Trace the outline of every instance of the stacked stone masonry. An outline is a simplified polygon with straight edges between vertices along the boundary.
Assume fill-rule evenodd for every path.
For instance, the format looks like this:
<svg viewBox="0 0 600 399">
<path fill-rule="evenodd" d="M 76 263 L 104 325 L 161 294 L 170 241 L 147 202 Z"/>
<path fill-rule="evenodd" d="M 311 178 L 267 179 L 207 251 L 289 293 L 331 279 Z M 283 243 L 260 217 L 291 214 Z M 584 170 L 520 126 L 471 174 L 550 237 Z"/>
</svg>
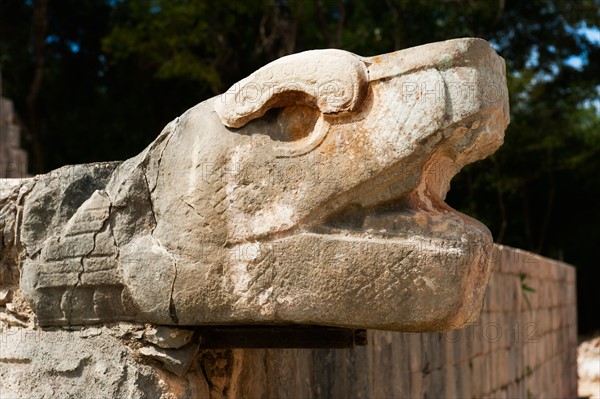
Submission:
<svg viewBox="0 0 600 399">
<path fill-rule="evenodd" d="M 20 144 L 21 131 L 17 122 L 12 101 L 0 96 L 0 178 L 21 178 L 27 176 L 27 156 L 24 150 L 21 149 Z"/>
</svg>

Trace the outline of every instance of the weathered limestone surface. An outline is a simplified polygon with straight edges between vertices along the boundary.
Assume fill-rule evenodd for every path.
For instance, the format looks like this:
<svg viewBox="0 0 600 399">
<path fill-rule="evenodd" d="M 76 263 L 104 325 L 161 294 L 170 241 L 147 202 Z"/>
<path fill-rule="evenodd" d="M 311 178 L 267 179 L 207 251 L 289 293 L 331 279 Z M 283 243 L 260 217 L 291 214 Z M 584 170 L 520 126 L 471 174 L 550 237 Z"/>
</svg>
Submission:
<svg viewBox="0 0 600 399">
<path fill-rule="evenodd" d="M 42 326 L 97 324 L 124 321 L 169 325 L 293 323 L 411 331 L 454 329 L 477 317 L 489 273 L 491 237 L 484 225 L 449 208 L 443 201 L 451 178 L 463 165 L 485 157 L 500 146 L 508 119 L 508 101 L 503 61 L 484 40 L 460 38 L 366 59 L 340 50 L 319 50 L 285 57 L 262 68 L 219 97 L 202 102 L 168 124 L 153 143 L 139 155 L 121 163 L 70 166 L 25 181 L 4 183 L 2 203 L 3 254 L 20 272 L 20 289 Z"/>
<path fill-rule="evenodd" d="M 443 201 L 451 179 L 464 165 L 489 155 L 501 145 L 508 118 L 508 100 L 503 61 L 483 39 L 456 39 L 366 59 L 340 50 L 322 50 L 289 56 L 267 65 L 219 96 L 202 102 L 171 122 L 143 152 L 127 161 L 68 166 L 34 178 L 4 180 L 0 184 L 0 393 L 5 397 L 88 397 L 90 385 L 98 397 L 189 397 L 326 396 L 337 391 L 334 372 L 323 358 L 341 352 L 202 350 L 202 336 L 196 325 L 291 325 L 300 324 L 407 331 L 442 331 L 461 327 L 478 317 L 492 263 L 493 246 L 489 232 L 482 224 L 448 207 Z M 354 379 L 349 392 L 369 392 L 370 379 Z M 346 352 L 346 362 L 363 364 L 367 352 Z M 297 360 L 313 371 L 285 374 Z M 276 383 L 270 379 L 295 379 L 299 387 Z M 246 383 L 263 378 L 270 388 Z M 264 370 L 265 361 L 278 372 Z M 298 356 L 291 364 L 286 355 Z"/>
<path fill-rule="evenodd" d="M 160 328 L 124 323 L 100 327 L 88 326 L 69 330 L 4 327 L 0 336 L 0 397 L 4 399 L 21 398 L 213 398 L 249 399 L 264 398 L 526 398 L 577 398 L 575 271 L 573 267 L 512 248 L 495 246 L 490 280 L 481 316 L 469 327 L 445 333 L 405 333 L 381 331 L 368 331 L 369 346 L 352 349 L 311 349 L 198 350 L 194 357 L 189 358 L 190 346 L 179 349 L 160 349 L 169 342 L 178 347 L 180 338 L 193 329 Z M 536 292 L 522 291 L 523 281 Z M 182 364 L 188 369 L 187 373 L 177 376 Z M 192 330 L 196 344 L 201 338 Z M 144 352 L 155 356 L 137 357 Z"/>
</svg>

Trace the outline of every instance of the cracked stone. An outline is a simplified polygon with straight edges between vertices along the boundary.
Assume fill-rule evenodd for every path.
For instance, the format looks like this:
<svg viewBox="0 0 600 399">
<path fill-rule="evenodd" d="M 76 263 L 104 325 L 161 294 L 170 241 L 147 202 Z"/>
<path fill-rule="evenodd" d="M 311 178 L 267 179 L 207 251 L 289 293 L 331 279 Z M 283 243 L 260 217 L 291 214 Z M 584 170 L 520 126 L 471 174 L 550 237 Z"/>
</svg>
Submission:
<svg viewBox="0 0 600 399">
<path fill-rule="evenodd" d="M 154 326 L 144 332 L 144 339 L 148 342 L 158 346 L 162 348 L 169 349 L 169 348 L 174 349 L 180 348 L 190 342 L 193 336 L 194 331 L 178 329 L 165 326 Z"/>
<path fill-rule="evenodd" d="M 8 303 L 9 302 L 11 297 L 11 293 L 10 289 L 6 288 L 2 288 L 1 290 L 0 288 L 0 305 L 4 305 Z"/>
<path fill-rule="evenodd" d="M 193 360 L 199 349 L 198 344 L 191 344 L 186 347 L 178 349 L 168 349 L 158 348 L 154 346 L 143 347 L 138 350 L 139 354 L 158 361 L 163 364 L 165 368 L 176 375 L 181 377 L 187 372 L 191 365 Z"/>
<path fill-rule="evenodd" d="M 54 366 L 54 370 L 60 373 L 66 373 L 75 371 L 81 367 L 83 362 L 91 357 L 90 355 L 82 355 L 78 357 L 69 357 L 61 361 L 56 365 Z"/>
<path fill-rule="evenodd" d="M 310 51 L 285 57 L 261 68 L 223 94 L 200 103 L 169 123 L 152 143 L 138 155 L 119 163 L 82 165 L 60 169 L 38 177 L 23 197 L 22 225 L 14 242 L 23 242 L 20 288 L 31 304 L 41 326 L 89 325 L 125 321 L 171 326 L 301 324 L 408 331 L 438 331 L 462 327 L 475 319 L 480 311 L 491 264 L 492 238 L 486 226 L 450 208 L 444 201 L 452 177 L 466 165 L 492 154 L 502 143 L 509 116 L 504 62 L 485 40 L 468 38 L 435 43 L 374 57 L 363 57 L 340 50 Z M 243 87 L 267 87 L 273 87 L 256 102 Z M 327 82 L 337 82 L 338 95 L 318 90 Z M 5 208 L 14 215 L 16 206 Z"/>
<path fill-rule="evenodd" d="M 82 338 L 94 337 L 95 336 L 102 334 L 102 328 L 98 328 L 90 327 L 92 328 L 87 328 L 83 329 L 79 332 L 79 336 Z"/>
<path fill-rule="evenodd" d="M 3 332 L 0 368 L 3 394 L 10 397 L 87 397 L 91 392 L 97 397 L 203 397 L 216 392 L 221 374 L 193 365 L 199 345 L 171 326 L 303 324 L 402 331 L 439 331 L 462 327 L 478 316 L 491 266 L 492 237 L 484 225 L 450 208 L 444 201 L 452 177 L 464 166 L 490 155 L 501 145 L 509 114 L 504 62 L 483 39 L 455 39 L 373 57 L 363 57 L 339 50 L 322 50 L 292 55 L 265 66 L 223 94 L 198 104 L 167 125 L 147 148 L 126 161 L 69 166 L 29 179 L 0 182 L 0 248 L 11 269 L 21 271 L 20 278 L 8 284 L 17 298 L 26 297 L 35 316 L 21 322 L 2 306 L 0 322 L 13 326 Z M 249 97 L 245 87 L 273 87 L 258 102 Z M 243 363 L 241 353 L 227 350 L 232 362 L 215 362 L 219 368 Z M 82 325 L 99 325 L 101 329 L 80 332 Z M 321 91 L 323 84 L 340 92 Z"/>
</svg>

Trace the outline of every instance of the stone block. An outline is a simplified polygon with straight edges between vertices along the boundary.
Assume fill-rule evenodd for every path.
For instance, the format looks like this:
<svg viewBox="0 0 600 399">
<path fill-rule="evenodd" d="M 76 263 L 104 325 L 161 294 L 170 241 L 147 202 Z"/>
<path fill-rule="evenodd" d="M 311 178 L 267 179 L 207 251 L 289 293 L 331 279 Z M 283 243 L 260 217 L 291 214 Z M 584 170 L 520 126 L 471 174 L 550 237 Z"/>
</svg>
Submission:
<svg viewBox="0 0 600 399">
<path fill-rule="evenodd" d="M 101 270 L 99 271 L 86 271 L 81 274 L 81 285 L 83 286 L 100 287 L 106 285 L 122 285 L 122 276 L 120 271 L 108 270 Z"/>
<path fill-rule="evenodd" d="M 137 313 L 123 317 L 140 322 L 194 325 L 215 324 L 310 324 L 403 331 L 446 331 L 464 326 L 478 317 L 496 249 L 487 227 L 448 208 L 438 213 L 436 204 L 442 204 L 451 178 L 465 165 L 492 154 L 501 144 L 509 116 L 504 62 L 487 42 L 479 39 L 456 39 L 374 57 L 362 57 L 340 50 L 315 50 L 283 57 L 253 73 L 220 96 L 202 102 L 166 126 L 153 143 L 137 156 L 115 166 L 109 177 L 95 174 L 96 164 L 61 169 L 35 178 L 36 187 L 24 202 L 22 233 L 31 250 L 42 249 L 40 263 L 79 257 L 113 257 L 119 266 L 105 270 L 119 270 L 109 284 L 125 286 Z M 33 280 L 21 287 L 35 308 L 39 304 L 35 271 L 26 272 Z M 248 98 L 248 87 L 271 88 L 256 98 Z M 469 102 L 458 88 L 466 83 L 473 87 Z M 315 90 L 336 81 L 336 93 Z M 41 215 L 39 205 L 46 196 L 47 215 Z M 75 199 L 67 204 L 61 209 L 61 196 Z M 39 231 L 42 224 L 49 227 L 47 234 Z M 103 323 L 96 317 L 88 323 Z"/>
<path fill-rule="evenodd" d="M 139 353 L 144 356 L 158 361 L 163 364 L 165 368 L 176 375 L 181 377 L 187 372 L 191 365 L 194 357 L 198 351 L 198 345 L 190 344 L 188 347 L 179 349 L 166 349 L 154 347 L 143 347 L 139 349 Z"/>
<path fill-rule="evenodd" d="M 118 267 L 118 263 L 115 258 L 102 256 L 100 257 L 87 257 L 83 259 L 83 267 L 86 272 L 92 272 L 99 271 L 110 270 L 114 269 Z"/>
<path fill-rule="evenodd" d="M 81 259 L 77 258 L 67 258 L 57 261 L 48 261 L 39 265 L 36 270 L 40 273 L 49 274 L 57 274 L 57 278 L 60 278 L 62 274 L 69 273 L 78 273 L 82 270 Z"/>
<path fill-rule="evenodd" d="M 148 342 L 164 349 L 178 349 L 189 343 L 192 339 L 194 331 L 167 327 L 165 326 L 154 326 L 146 329 L 144 333 L 144 339 Z"/>
<path fill-rule="evenodd" d="M 422 355 L 423 350 L 420 334 L 412 333 L 407 333 L 405 335 L 408 348 L 409 364 L 410 369 L 412 373 L 420 372 L 423 366 Z"/>
<path fill-rule="evenodd" d="M 68 236 L 61 239 L 50 239 L 47 245 L 42 252 L 42 258 L 46 261 L 63 261 L 70 258 L 80 258 L 90 253 L 94 247 L 94 233 L 85 233 L 75 236 Z"/>
<path fill-rule="evenodd" d="M 455 390 L 457 398 L 463 398 L 472 397 L 472 371 L 469 361 L 465 361 L 460 363 L 455 366 L 454 375 L 456 376 L 455 383 Z"/>
<path fill-rule="evenodd" d="M 487 377 L 485 368 L 486 360 L 486 356 L 480 355 L 475 357 L 470 360 L 471 368 L 471 384 L 472 394 L 474 397 L 478 397 L 482 396 L 486 393 L 485 389 L 490 385 L 487 381 Z"/>
<path fill-rule="evenodd" d="M 411 388 L 410 397 L 413 398 L 423 398 L 424 396 L 425 389 L 423 384 L 424 380 L 423 373 L 419 371 L 411 374 L 410 381 Z"/>
<path fill-rule="evenodd" d="M 45 273 L 41 272 L 37 277 L 38 287 L 41 289 L 56 287 L 72 287 L 79 283 L 79 272 L 52 273 Z"/>
<path fill-rule="evenodd" d="M 15 397 L 86 396 L 91 381 L 107 383 L 93 393 L 103 397 L 486 397 L 524 397 L 562 390 L 556 375 L 567 374 L 560 357 L 574 370 L 575 320 L 564 305 L 575 301 L 574 286 L 561 290 L 572 274 L 565 266 L 519 250 L 494 245 L 487 227 L 444 206 L 451 178 L 464 166 L 493 153 L 501 143 L 509 115 L 504 63 L 487 43 L 478 39 L 457 39 L 375 57 L 362 57 L 336 49 L 294 54 L 261 68 L 223 94 L 195 106 L 169 124 L 143 152 L 123 162 L 70 166 L 0 189 L 0 221 L 12 241 L 21 243 L 13 266 L 22 271 L 20 284 L 0 293 L 0 323 L 21 323 L 23 333 L 52 337 L 65 333 L 58 341 L 21 342 L 7 352 L 15 357 L 0 363 L 3 383 Z M 405 331 L 403 335 L 370 332 L 371 347 L 350 349 L 199 350 L 195 328 L 248 328 L 248 324 L 266 329 L 299 324 Z M 2 155 L 15 165 L 24 164 L 12 131 L 1 131 Z M 257 99 L 248 98 L 247 86 L 258 87 L 274 84 Z M 468 83 L 474 87 L 473 97 L 465 101 L 455 87 Z M 531 309 L 526 305 L 520 274 L 537 291 L 529 294 Z M 340 93 L 313 90 L 336 80 Z M 82 325 L 98 325 L 93 333 L 80 331 Z M 31 378 L 34 368 L 42 378 Z M 487 301 L 480 315 L 484 293 Z"/>
</svg>

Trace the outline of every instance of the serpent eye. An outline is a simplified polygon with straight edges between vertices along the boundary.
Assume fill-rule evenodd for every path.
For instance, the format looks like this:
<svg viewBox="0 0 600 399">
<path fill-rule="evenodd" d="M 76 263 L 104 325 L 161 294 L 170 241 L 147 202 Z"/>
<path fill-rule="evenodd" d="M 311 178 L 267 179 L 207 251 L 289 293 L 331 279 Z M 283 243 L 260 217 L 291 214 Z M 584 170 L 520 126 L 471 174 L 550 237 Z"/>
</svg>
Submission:
<svg viewBox="0 0 600 399">
<path fill-rule="evenodd" d="M 268 109 L 296 105 L 308 106 L 318 109 L 320 113 L 330 114 L 357 110 L 366 95 L 369 83 L 368 72 L 365 63 L 355 55 L 342 50 L 329 49 L 309 51 L 281 58 L 269 64 L 237 83 L 215 101 L 214 108 L 225 126 L 236 128 L 242 127 L 252 120 L 262 117 Z"/>
<path fill-rule="evenodd" d="M 321 114 L 317 109 L 303 105 L 294 105 L 287 107 L 273 108 L 268 111 L 260 119 L 256 119 L 250 122 L 246 125 L 242 134 L 260 134 L 267 135 L 274 141 L 278 143 L 289 143 L 296 142 L 307 139 L 313 132 L 316 124 Z"/>
<path fill-rule="evenodd" d="M 291 105 L 293 106 L 274 108 L 268 110 L 261 118 L 252 120 L 244 126 L 244 128 L 237 132 L 244 135 L 266 135 L 270 137 L 273 142 L 273 146 L 277 157 L 290 157 L 304 154 L 311 151 L 321 143 L 328 131 L 328 124 L 324 122 L 322 113 L 316 108 L 304 105 Z"/>
</svg>

